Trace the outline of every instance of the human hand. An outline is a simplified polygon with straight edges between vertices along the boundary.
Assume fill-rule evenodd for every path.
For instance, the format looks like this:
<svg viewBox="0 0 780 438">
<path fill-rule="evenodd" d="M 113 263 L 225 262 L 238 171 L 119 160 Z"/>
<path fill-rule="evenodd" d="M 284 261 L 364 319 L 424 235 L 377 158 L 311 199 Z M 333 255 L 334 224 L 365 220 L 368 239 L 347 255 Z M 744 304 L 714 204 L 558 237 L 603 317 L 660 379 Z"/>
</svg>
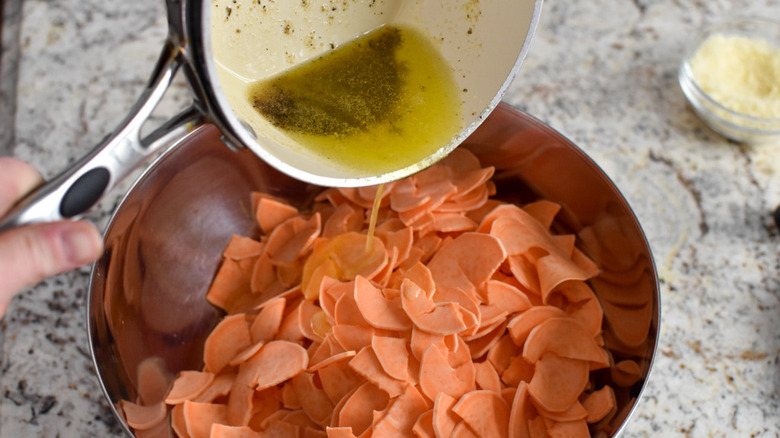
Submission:
<svg viewBox="0 0 780 438">
<path fill-rule="evenodd" d="M 8 305 L 15 294 L 26 287 L 33 286 L 49 276 L 70 270 L 91 262 L 99 256 L 102 248 L 102 238 L 93 224 L 83 221 L 59 221 L 24 226 L 0 232 L 0 318 L 4 315 Z M 9 157 L 0 157 L 0 218 L 4 215 L 21 197 L 42 182 L 40 174 L 27 163 Z"/>
</svg>

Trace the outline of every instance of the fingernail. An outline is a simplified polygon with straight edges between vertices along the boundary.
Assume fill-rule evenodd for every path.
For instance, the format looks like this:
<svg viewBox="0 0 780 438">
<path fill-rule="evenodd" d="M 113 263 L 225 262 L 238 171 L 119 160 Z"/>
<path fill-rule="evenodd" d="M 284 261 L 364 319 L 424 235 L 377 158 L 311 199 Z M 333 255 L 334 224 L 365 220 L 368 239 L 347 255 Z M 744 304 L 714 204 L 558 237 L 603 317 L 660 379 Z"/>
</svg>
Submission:
<svg viewBox="0 0 780 438">
<path fill-rule="evenodd" d="M 83 265 L 92 262 L 97 255 L 99 244 L 96 240 L 95 234 L 92 230 L 81 227 L 70 227 L 61 233 L 62 249 L 67 260 L 75 266 Z"/>
</svg>

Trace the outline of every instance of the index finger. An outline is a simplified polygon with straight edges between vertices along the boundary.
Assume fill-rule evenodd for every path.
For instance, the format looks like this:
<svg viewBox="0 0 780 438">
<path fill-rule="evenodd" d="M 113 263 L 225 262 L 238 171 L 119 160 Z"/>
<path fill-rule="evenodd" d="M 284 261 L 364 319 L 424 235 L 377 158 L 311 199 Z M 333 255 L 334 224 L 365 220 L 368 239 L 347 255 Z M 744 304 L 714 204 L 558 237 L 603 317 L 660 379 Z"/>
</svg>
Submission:
<svg viewBox="0 0 780 438">
<path fill-rule="evenodd" d="M 0 157 L 0 216 L 8 210 L 22 197 L 34 188 L 43 182 L 43 178 L 37 170 L 25 162 L 11 157 Z"/>
</svg>

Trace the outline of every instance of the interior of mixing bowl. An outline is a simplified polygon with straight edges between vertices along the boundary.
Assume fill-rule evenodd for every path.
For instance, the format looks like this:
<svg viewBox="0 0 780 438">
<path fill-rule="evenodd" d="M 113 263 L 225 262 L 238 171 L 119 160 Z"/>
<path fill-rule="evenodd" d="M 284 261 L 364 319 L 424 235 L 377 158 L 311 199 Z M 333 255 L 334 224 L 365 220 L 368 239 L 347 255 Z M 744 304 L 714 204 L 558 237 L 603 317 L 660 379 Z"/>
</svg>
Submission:
<svg viewBox="0 0 780 438">
<path fill-rule="evenodd" d="M 89 334 L 94 362 L 105 393 L 113 406 L 138 399 L 138 370 L 150 360 L 161 363 L 171 376 L 182 370 L 202 368 L 203 341 L 222 315 L 204 299 L 224 248 L 232 234 L 251 235 L 256 232 L 248 203 L 250 191 L 263 191 L 286 199 L 300 207 L 308 205 L 323 188 L 303 183 L 278 172 L 247 151 L 234 152 L 225 148 L 215 127 L 206 127 L 195 132 L 156 162 L 136 184 L 116 212 L 105 234 L 106 251 L 93 269 L 89 298 Z M 605 311 L 604 342 L 617 363 L 625 359 L 640 365 L 639 379 L 629 379 L 615 367 L 593 373 L 595 381 L 615 386 L 619 410 L 609 426 L 613 436 L 619 432 L 645 386 L 656 348 L 660 310 L 657 277 L 650 250 L 635 216 L 615 186 L 585 154 L 558 133 L 527 115 L 502 104 L 462 146 L 471 149 L 485 165 L 496 166 L 497 198 L 520 205 L 538 199 L 552 200 L 563 206 L 553 227 L 578 236 L 578 247 L 598 264 L 601 273 L 590 282 Z M 130 429 L 116 414 L 129 434 Z"/>
<path fill-rule="evenodd" d="M 428 166 L 444 156 L 473 131 L 498 103 L 506 88 L 514 77 L 528 49 L 541 9 L 541 0 L 483 0 L 479 2 L 468 0 L 389 0 L 380 2 L 334 2 L 322 7 L 304 2 L 239 3 L 217 3 L 211 8 L 210 47 L 215 62 L 208 76 L 218 79 L 220 105 L 233 109 L 226 116 L 230 126 L 251 126 L 252 130 L 238 129 L 232 134 L 272 166 L 299 179 L 322 185 L 343 187 L 374 184 L 400 178 Z M 453 140 L 423 162 L 377 176 L 327 160 L 300 147 L 293 138 L 258 114 L 247 95 L 250 84 L 276 75 L 382 26 L 402 26 L 414 29 L 435 46 L 451 66 L 462 106 L 459 132 L 453 132 Z"/>
</svg>

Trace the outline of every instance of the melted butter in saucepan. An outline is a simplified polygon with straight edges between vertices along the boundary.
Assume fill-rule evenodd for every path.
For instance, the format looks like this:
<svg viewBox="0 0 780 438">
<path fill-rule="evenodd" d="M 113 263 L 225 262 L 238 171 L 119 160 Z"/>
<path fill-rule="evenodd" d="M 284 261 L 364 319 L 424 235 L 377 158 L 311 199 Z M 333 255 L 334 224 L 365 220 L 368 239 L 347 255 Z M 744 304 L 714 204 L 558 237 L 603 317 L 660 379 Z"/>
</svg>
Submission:
<svg viewBox="0 0 780 438">
<path fill-rule="evenodd" d="M 271 38 L 271 30 L 259 35 L 256 47 L 232 45 L 215 47 L 221 83 L 235 112 L 257 132 L 272 138 L 287 147 L 358 173 L 379 175 L 402 169 L 422 161 L 450 142 L 463 128 L 461 109 L 461 93 L 451 67 L 427 36 L 409 26 L 381 24 L 371 29 L 300 62 L 281 63 L 270 55 L 265 56 L 269 50 L 262 37 Z M 219 50 L 255 50 L 256 59 L 249 53 L 219 57 Z M 280 35 L 303 30 L 281 21 Z M 258 73 L 264 57 L 277 64 L 263 73 Z M 225 24 L 238 15 L 235 8 L 220 24 L 225 33 Z M 287 49 L 288 61 L 303 57 Z M 305 47 L 297 53 L 311 51 L 312 47 Z M 310 43 L 316 40 L 312 37 L 301 40 Z M 247 26 L 234 28 L 239 34 Z M 236 67 L 236 58 L 245 63 Z M 218 33 L 215 44 L 221 40 Z"/>
</svg>

